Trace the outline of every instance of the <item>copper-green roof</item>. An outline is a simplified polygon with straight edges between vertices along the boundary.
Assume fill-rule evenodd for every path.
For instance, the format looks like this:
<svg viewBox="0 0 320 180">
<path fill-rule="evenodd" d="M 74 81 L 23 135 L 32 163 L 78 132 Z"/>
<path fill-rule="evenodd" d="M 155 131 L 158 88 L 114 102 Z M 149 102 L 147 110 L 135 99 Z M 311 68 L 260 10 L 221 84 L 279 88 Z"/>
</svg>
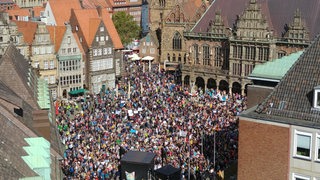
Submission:
<svg viewBox="0 0 320 180">
<path fill-rule="evenodd" d="M 34 137 L 30 138 L 25 138 L 25 141 L 30 145 L 22 148 L 27 152 L 28 156 L 23 156 L 21 157 L 32 170 L 36 172 L 39 176 L 45 180 L 50 180 L 51 169 L 50 164 L 51 164 L 50 151 L 50 142 L 48 142 L 45 138 L 41 137 Z M 34 178 L 38 179 L 40 177 L 29 177 L 30 179 Z"/>
<path fill-rule="evenodd" d="M 43 109 L 50 109 L 50 99 L 48 87 L 48 83 L 43 79 L 40 79 L 39 77 L 38 82 L 38 101 L 37 101 L 40 108 Z"/>
<path fill-rule="evenodd" d="M 290 55 L 277 59 L 262 64 L 256 65 L 252 72 L 249 76 L 248 78 L 251 79 L 267 79 L 267 80 L 279 82 L 282 78 L 292 66 L 298 59 L 303 52 L 304 51 L 298 51 L 298 52 L 290 54 Z"/>
</svg>

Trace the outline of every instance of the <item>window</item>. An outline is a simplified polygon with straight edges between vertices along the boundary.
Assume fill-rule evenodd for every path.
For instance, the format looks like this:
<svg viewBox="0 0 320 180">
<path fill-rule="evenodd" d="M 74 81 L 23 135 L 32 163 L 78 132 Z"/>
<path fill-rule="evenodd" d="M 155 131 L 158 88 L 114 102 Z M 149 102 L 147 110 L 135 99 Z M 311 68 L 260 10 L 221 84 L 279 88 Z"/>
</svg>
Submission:
<svg viewBox="0 0 320 180">
<path fill-rule="evenodd" d="M 71 52 L 71 48 L 68 48 L 67 50 L 69 55 Z"/>
<path fill-rule="evenodd" d="M 217 67 L 221 67 L 222 65 L 221 59 L 222 55 L 222 48 L 220 47 L 215 47 L 215 50 L 214 55 L 215 55 L 214 59 L 215 57 L 214 61 L 214 65 Z"/>
<path fill-rule="evenodd" d="M 62 54 L 65 54 L 66 53 L 66 49 L 64 48 L 61 50 Z"/>
<path fill-rule="evenodd" d="M 108 53 L 108 52 L 107 48 L 103 48 L 103 55 L 107 55 Z"/>
<path fill-rule="evenodd" d="M 44 62 L 44 69 L 48 69 L 48 61 L 46 59 Z"/>
<path fill-rule="evenodd" d="M 203 65 L 210 65 L 210 50 L 208 49 L 210 49 L 208 45 L 204 45 L 203 48 Z"/>
<path fill-rule="evenodd" d="M 97 49 L 93 49 L 93 56 L 97 56 L 98 52 L 98 50 Z"/>
<path fill-rule="evenodd" d="M 48 83 L 48 76 L 44 76 L 44 80 Z"/>
<path fill-rule="evenodd" d="M 150 48 L 150 54 L 154 54 L 155 52 L 155 48 Z"/>
<path fill-rule="evenodd" d="M 304 132 L 296 131 L 295 130 L 294 139 L 294 156 L 301 158 L 307 159 L 311 159 L 311 149 L 312 135 L 313 134 Z"/>
<path fill-rule="evenodd" d="M 310 180 L 310 177 L 304 176 L 305 175 L 300 175 L 293 173 L 292 178 L 292 180 Z"/>
<path fill-rule="evenodd" d="M 77 52 L 77 48 L 73 48 L 73 53 L 76 53 Z"/>
<path fill-rule="evenodd" d="M 112 48 L 110 46 L 108 49 L 108 54 L 112 54 Z"/>
<path fill-rule="evenodd" d="M 181 43 L 182 45 L 181 40 L 181 35 L 177 32 L 176 32 L 173 38 L 173 49 L 176 50 L 181 50 Z"/>
<path fill-rule="evenodd" d="M 283 58 L 281 57 L 286 56 L 286 52 L 282 51 L 279 51 L 278 54 L 278 58 Z"/>
<path fill-rule="evenodd" d="M 317 133 L 316 138 L 316 147 L 315 151 L 316 155 L 315 153 L 315 159 L 318 161 L 320 161 L 320 134 Z"/>
<path fill-rule="evenodd" d="M 320 109 L 320 85 L 319 85 L 315 87 L 314 90 L 313 107 L 315 108 Z"/>
<path fill-rule="evenodd" d="M 104 41 L 105 36 L 100 36 L 100 41 Z"/>
<path fill-rule="evenodd" d="M 102 55 L 102 49 L 100 48 L 99 47 L 97 55 L 100 56 Z"/>
<path fill-rule="evenodd" d="M 105 36 L 105 40 L 108 41 L 109 37 L 107 36 Z"/>
<path fill-rule="evenodd" d="M 99 40 L 99 37 L 97 35 L 96 37 L 96 42 L 100 41 Z"/>
<path fill-rule="evenodd" d="M 78 31 L 79 29 L 77 25 L 76 24 L 75 30 Z"/>
<path fill-rule="evenodd" d="M 146 52 L 146 48 L 142 48 L 142 53 L 145 54 Z"/>
<path fill-rule="evenodd" d="M 193 54 L 195 62 L 195 64 L 200 64 L 199 59 L 199 50 L 198 52 L 199 49 L 197 44 L 194 44 L 193 47 Z"/>
<path fill-rule="evenodd" d="M 50 69 L 54 69 L 54 60 L 50 60 Z"/>
<path fill-rule="evenodd" d="M 70 44 L 71 42 L 71 37 L 69 35 L 67 38 L 67 43 Z"/>
<path fill-rule="evenodd" d="M 103 32 L 104 31 L 104 27 L 100 27 L 100 32 Z"/>
<path fill-rule="evenodd" d="M 50 84 L 54 84 L 55 82 L 55 77 L 56 76 L 52 75 L 50 77 Z"/>
</svg>

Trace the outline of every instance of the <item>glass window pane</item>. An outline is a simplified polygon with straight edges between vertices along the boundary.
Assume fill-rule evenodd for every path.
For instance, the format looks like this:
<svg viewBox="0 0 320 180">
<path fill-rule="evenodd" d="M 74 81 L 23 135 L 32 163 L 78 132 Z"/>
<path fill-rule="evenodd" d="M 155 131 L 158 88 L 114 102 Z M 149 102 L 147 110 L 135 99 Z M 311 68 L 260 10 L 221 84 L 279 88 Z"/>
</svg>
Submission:
<svg viewBox="0 0 320 180">
<path fill-rule="evenodd" d="M 317 98 L 316 96 L 317 106 L 320 106 L 320 92 L 317 92 Z"/>
<path fill-rule="evenodd" d="M 317 155 L 317 159 L 320 160 L 320 137 L 318 137 L 317 140 L 317 145 L 316 150 L 318 154 Z"/>
<path fill-rule="evenodd" d="M 306 135 L 297 134 L 297 155 L 305 156 L 309 157 L 310 155 L 310 145 L 311 137 Z"/>
</svg>

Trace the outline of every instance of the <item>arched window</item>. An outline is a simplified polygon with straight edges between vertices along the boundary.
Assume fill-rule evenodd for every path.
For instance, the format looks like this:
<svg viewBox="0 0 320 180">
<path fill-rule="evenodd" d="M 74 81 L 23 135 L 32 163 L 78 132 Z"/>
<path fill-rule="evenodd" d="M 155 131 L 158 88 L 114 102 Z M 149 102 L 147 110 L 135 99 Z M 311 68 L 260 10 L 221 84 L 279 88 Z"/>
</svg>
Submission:
<svg viewBox="0 0 320 180">
<path fill-rule="evenodd" d="M 170 54 L 168 52 L 167 56 L 167 60 L 170 61 Z"/>
<path fill-rule="evenodd" d="M 181 54 L 179 54 L 178 58 L 178 62 L 181 62 Z"/>
<path fill-rule="evenodd" d="M 173 54 L 172 61 L 175 62 L 176 60 L 176 56 L 177 55 Z"/>
<path fill-rule="evenodd" d="M 182 45 L 181 41 L 181 37 L 180 33 L 176 32 L 173 38 L 173 50 L 181 50 L 181 43 Z"/>
</svg>

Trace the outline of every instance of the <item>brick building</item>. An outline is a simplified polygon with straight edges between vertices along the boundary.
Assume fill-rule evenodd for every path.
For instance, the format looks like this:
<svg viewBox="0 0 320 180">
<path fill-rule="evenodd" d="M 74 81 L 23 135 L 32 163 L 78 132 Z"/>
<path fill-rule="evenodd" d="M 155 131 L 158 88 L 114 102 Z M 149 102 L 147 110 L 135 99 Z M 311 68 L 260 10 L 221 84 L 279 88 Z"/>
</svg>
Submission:
<svg viewBox="0 0 320 180">
<path fill-rule="evenodd" d="M 251 109 L 240 115 L 239 132 L 239 140 L 238 179 L 276 179 L 311 180 L 320 178 L 320 110 L 320 100 L 319 76 L 320 58 L 319 54 L 320 44 L 320 35 L 312 43 L 296 61 L 267 98 Z"/>
</svg>

